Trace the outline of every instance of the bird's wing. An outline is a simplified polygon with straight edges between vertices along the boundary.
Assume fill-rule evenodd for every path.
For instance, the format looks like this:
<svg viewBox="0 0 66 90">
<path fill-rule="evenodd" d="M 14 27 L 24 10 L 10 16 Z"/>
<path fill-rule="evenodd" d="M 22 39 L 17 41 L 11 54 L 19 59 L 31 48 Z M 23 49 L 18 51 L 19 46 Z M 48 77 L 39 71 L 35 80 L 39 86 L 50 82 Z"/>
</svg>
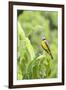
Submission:
<svg viewBox="0 0 66 90">
<path fill-rule="evenodd" d="M 50 52 L 50 48 L 48 43 L 49 42 L 45 40 L 45 43 L 47 47 L 48 51 L 49 52 Z"/>
<path fill-rule="evenodd" d="M 53 56 L 50 49 L 49 45 L 47 41 L 45 41 L 45 43 L 48 49 L 48 53 L 50 54 L 52 59 L 53 59 Z"/>
</svg>

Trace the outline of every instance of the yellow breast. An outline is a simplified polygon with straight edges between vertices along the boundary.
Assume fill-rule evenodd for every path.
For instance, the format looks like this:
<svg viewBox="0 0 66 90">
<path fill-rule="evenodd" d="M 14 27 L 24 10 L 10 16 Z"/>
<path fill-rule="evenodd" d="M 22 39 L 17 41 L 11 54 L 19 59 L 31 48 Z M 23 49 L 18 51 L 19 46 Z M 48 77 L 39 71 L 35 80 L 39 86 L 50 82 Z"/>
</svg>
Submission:
<svg viewBox="0 0 66 90">
<path fill-rule="evenodd" d="M 47 49 L 47 46 L 43 40 L 41 42 L 41 46 L 45 49 Z"/>
</svg>

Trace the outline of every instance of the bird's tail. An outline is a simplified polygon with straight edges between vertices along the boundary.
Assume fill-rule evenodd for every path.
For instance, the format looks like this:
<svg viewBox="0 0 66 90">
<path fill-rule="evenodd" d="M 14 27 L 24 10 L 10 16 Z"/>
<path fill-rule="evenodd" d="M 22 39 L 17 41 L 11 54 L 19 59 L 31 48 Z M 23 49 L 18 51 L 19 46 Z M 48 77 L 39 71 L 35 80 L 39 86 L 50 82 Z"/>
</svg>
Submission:
<svg viewBox="0 0 66 90">
<path fill-rule="evenodd" d="M 50 53 L 51 59 L 53 59 L 53 56 L 51 52 Z"/>
</svg>

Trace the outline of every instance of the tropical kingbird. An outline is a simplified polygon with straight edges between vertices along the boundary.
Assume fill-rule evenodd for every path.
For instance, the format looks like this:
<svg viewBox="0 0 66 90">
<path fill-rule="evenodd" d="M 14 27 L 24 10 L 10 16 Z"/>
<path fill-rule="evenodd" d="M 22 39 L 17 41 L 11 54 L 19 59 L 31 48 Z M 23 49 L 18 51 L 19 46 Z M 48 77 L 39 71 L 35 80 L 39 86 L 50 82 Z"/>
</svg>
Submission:
<svg viewBox="0 0 66 90">
<path fill-rule="evenodd" d="M 41 42 L 41 44 L 42 48 L 51 56 L 52 60 L 53 58 L 49 45 L 48 42 L 45 38 L 44 36 Z"/>
</svg>

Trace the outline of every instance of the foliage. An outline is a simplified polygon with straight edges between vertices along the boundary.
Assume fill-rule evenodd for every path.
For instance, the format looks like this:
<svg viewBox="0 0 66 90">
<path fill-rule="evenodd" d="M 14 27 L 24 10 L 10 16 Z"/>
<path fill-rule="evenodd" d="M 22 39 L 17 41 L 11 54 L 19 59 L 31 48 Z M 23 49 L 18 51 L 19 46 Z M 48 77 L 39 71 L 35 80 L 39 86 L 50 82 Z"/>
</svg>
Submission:
<svg viewBox="0 0 66 90">
<path fill-rule="evenodd" d="M 58 53 L 58 44 L 57 46 L 58 42 L 57 41 L 58 37 L 57 32 L 58 34 L 58 24 L 57 26 L 58 18 L 58 13 L 54 11 L 55 12 L 43 11 L 28 11 L 24 10 L 26 11 L 22 11 L 18 17 L 18 45 L 17 50 L 18 54 L 17 67 L 18 65 L 17 74 L 17 78 L 18 80 L 27 79 L 32 79 L 49 78 L 55 78 L 57 77 L 57 73 L 58 65 L 57 67 L 58 61 L 57 62 L 58 55 L 57 55 Z M 49 43 L 51 51 L 53 56 L 53 61 L 51 58 L 43 49 L 41 46 L 41 37 L 44 36 L 45 36 Z"/>
</svg>

